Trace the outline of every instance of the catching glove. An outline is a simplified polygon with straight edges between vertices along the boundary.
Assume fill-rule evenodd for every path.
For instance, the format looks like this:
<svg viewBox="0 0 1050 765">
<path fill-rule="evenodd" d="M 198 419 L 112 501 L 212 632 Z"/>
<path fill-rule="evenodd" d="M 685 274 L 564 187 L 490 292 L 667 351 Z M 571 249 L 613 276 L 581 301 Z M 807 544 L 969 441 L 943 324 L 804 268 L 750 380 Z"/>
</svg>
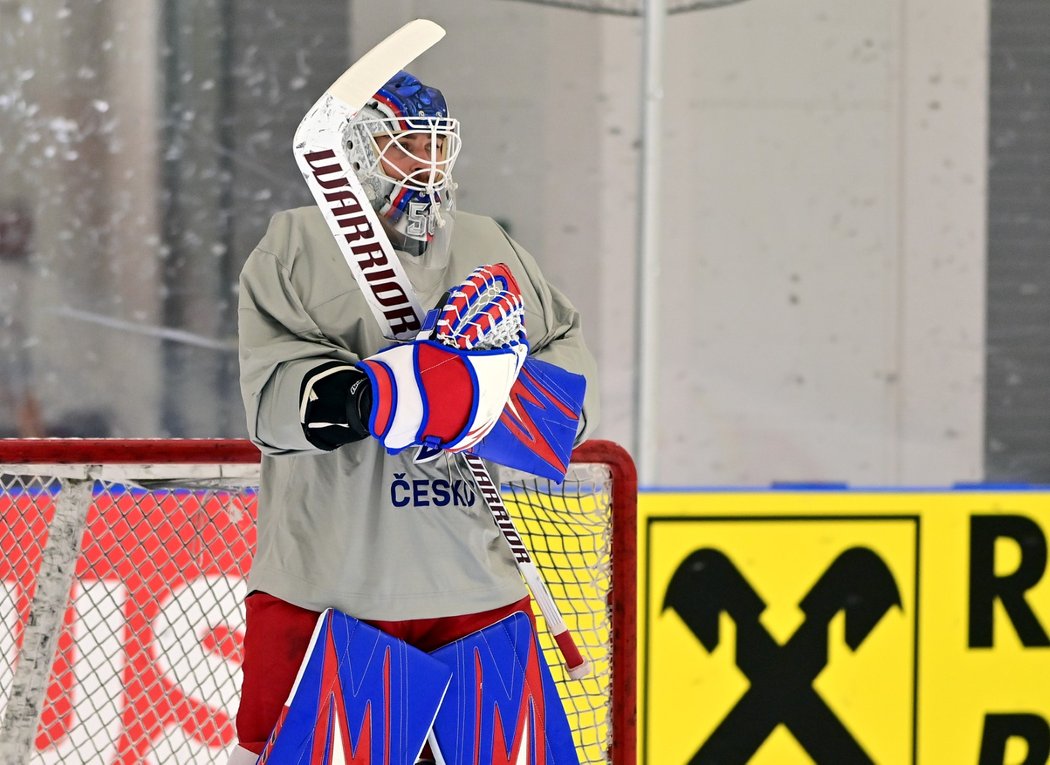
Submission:
<svg viewBox="0 0 1050 765">
<path fill-rule="evenodd" d="M 518 286 L 506 265 L 499 264 L 476 269 L 461 285 L 449 291 L 443 307 L 434 314 L 423 334 L 433 329 L 434 339 L 420 339 L 412 343 L 390 347 L 365 360 L 359 365 L 372 383 L 373 405 L 368 424 L 373 435 L 393 453 L 413 445 L 424 445 L 432 449 L 465 450 L 479 442 L 496 424 L 529 350 L 523 326 L 524 311 Z"/>
<path fill-rule="evenodd" d="M 370 380 L 373 400 L 368 423 L 369 431 L 393 454 L 413 445 L 423 445 L 455 451 L 466 449 L 487 434 L 498 420 L 527 353 L 527 345 L 523 342 L 511 347 L 482 351 L 461 351 L 430 340 L 421 340 L 390 347 L 362 361 L 359 366 Z"/>
</svg>

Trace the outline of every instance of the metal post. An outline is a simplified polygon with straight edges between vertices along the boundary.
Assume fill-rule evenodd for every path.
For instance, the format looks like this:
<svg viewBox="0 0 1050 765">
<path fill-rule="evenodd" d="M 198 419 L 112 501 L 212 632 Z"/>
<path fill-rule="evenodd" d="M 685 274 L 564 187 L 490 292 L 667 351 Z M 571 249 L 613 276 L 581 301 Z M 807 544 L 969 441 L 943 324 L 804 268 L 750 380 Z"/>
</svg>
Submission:
<svg viewBox="0 0 1050 765">
<path fill-rule="evenodd" d="M 658 300 L 660 269 L 659 258 L 661 226 L 660 217 L 664 36 L 666 21 L 666 0 L 647 0 L 645 4 L 643 46 L 643 70 L 640 177 L 639 188 L 640 197 L 638 231 L 639 248 L 637 270 L 637 358 L 638 370 L 636 385 L 635 456 L 639 469 L 640 482 L 645 486 L 655 483 L 658 460 L 658 415 L 659 329 Z"/>
<path fill-rule="evenodd" d="M 0 765 L 22 765 L 29 762 L 47 691 L 47 683 L 53 663 L 81 548 L 89 509 L 91 504 L 94 479 L 62 480 L 47 538 L 36 579 L 36 588 L 10 688 L 10 694 L 0 727 Z"/>
</svg>

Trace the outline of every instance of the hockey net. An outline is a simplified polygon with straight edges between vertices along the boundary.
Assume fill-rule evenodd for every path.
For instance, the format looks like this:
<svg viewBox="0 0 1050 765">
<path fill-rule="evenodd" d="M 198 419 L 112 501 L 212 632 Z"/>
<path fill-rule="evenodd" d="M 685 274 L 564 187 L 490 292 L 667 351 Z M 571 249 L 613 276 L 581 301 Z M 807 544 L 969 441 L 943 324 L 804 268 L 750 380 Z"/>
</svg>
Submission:
<svg viewBox="0 0 1050 765">
<path fill-rule="evenodd" d="M 249 442 L 225 440 L 0 440 L 0 751 L 0 765 L 87 763 L 106 765 L 224 765 L 235 737 L 233 720 L 238 702 L 246 578 L 254 547 L 259 452 Z M 577 449 L 563 485 L 525 475 L 504 476 L 503 496 L 582 650 L 594 664 L 595 673 L 581 681 L 565 677 L 560 658 L 546 632 L 541 634 L 576 736 L 582 763 L 635 763 L 635 472 L 629 456 L 612 442 L 591 441 Z"/>
</svg>

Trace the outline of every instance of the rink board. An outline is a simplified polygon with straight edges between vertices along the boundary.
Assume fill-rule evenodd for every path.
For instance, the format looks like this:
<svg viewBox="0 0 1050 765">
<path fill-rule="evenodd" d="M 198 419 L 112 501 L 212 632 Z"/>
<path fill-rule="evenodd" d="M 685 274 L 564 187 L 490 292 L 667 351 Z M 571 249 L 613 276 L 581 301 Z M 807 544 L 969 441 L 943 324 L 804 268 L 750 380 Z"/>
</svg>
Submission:
<svg viewBox="0 0 1050 765">
<path fill-rule="evenodd" d="M 650 492 L 640 497 L 640 745 L 644 763 L 732 762 L 771 764 L 856 762 L 858 750 L 876 763 L 911 764 L 1046 762 L 1042 749 L 1050 743 L 1050 577 L 1045 574 L 1050 523 L 1049 491 L 800 491 Z"/>
</svg>

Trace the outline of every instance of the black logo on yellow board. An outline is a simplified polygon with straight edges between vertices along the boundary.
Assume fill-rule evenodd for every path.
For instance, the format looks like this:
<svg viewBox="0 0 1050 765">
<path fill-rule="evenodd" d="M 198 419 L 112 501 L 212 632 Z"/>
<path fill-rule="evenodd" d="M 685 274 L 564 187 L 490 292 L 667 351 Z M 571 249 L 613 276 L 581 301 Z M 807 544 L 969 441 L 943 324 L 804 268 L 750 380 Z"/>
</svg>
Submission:
<svg viewBox="0 0 1050 765">
<path fill-rule="evenodd" d="M 786 727 L 817 764 L 849 765 L 874 762 L 814 687 L 814 682 L 828 664 L 830 623 L 837 614 L 844 614 L 845 642 L 853 652 L 860 650 L 866 639 L 892 608 L 902 608 L 899 588 L 889 568 L 878 554 L 866 547 L 855 546 L 843 551 L 828 567 L 798 604 L 805 620 L 784 644 L 777 642 L 759 620 L 767 605 L 730 558 L 719 550 L 707 547 L 696 550 L 678 565 L 667 588 L 662 608 L 673 610 L 709 653 L 719 644 L 719 617 L 724 612 L 736 623 L 736 664 L 751 684 L 691 759 L 690 765 L 725 765 L 748 762 L 778 725 Z"/>
</svg>

